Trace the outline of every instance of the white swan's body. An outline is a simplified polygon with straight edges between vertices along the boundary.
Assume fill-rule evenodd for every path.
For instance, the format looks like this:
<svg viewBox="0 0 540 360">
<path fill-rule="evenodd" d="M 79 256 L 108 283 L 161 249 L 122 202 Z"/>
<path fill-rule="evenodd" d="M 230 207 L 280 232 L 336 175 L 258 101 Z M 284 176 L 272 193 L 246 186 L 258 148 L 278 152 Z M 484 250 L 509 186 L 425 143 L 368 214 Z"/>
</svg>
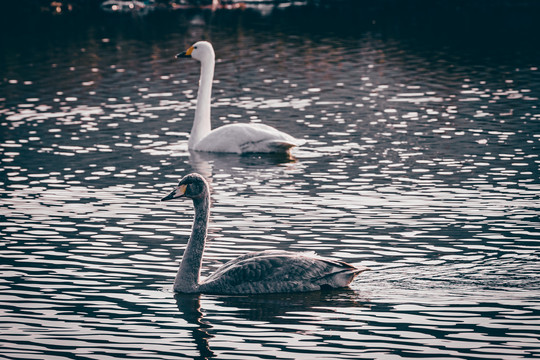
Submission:
<svg viewBox="0 0 540 360">
<path fill-rule="evenodd" d="M 201 40 L 176 57 L 189 57 L 199 60 L 201 64 L 201 71 L 195 116 L 188 144 L 189 150 L 212 152 L 239 153 L 277 153 L 288 152 L 291 147 L 299 145 L 300 141 L 287 134 L 267 125 L 246 123 L 242 124 L 232 124 L 223 126 L 214 130 L 211 129 L 211 99 L 212 83 L 214 74 L 215 56 L 212 44 Z"/>
<path fill-rule="evenodd" d="M 355 267 L 346 263 L 323 258 L 313 253 L 297 253 L 279 250 L 248 253 L 226 263 L 204 281 L 200 282 L 200 272 L 204 250 L 209 212 L 209 190 L 206 182 L 199 174 L 191 174 L 184 177 L 179 184 L 163 201 L 185 196 L 193 199 L 195 210 L 195 216 L 191 236 L 187 246 L 174 283 L 174 291 L 186 293 L 246 294 L 311 291 L 329 288 L 336 288 L 348 286 L 355 276 L 368 269 L 364 267 Z"/>
<path fill-rule="evenodd" d="M 267 125 L 261 124 L 250 124 L 239 123 L 235 124 L 230 124 L 222 126 L 214 130 L 209 133 L 192 147 L 193 150 L 210 152 L 247 153 L 255 153 L 259 152 L 263 153 L 286 152 L 294 145 L 294 138 Z"/>
</svg>

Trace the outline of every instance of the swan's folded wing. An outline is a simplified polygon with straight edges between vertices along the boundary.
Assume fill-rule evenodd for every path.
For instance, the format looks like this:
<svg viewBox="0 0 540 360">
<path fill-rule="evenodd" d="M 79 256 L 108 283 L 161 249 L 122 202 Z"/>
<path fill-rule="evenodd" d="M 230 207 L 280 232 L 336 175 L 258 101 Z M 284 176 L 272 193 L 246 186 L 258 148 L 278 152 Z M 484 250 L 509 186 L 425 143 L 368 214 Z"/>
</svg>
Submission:
<svg viewBox="0 0 540 360">
<path fill-rule="evenodd" d="M 246 260 L 256 257 L 266 256 L 281 255 L 287 255 L 291 253 L 287 251 L 277 250 L 267 250 L 261 251 L 251 252 L 241 255 L 227 262 L 216 270 L 207 280 L 217 277 L 220 277 L 224 273 L 228 271 L 231 268 Z"/>
<path fill-rule="evenodd" d="M 223 126 L 213 130 L 194 146 L 194 150 L 212 152 L 246 153 L 267 152 L 285 152 L 292 147 L 302 143 L 293 137 L 272 127 L 262 124 L 243 124 L 231 124 Z"/>
<path fill-rule="evenodd" d="M 326 286 L 331 287 L 340 287 L 348 285 L 360 270 L 348 264 L 321 258 L 310 254 L 300 254 L 278 251 L 276 252 L 265 252 L 245 255 L 226 264 L 207 280 L 204 285 L 209 290 L 215 292 L 242 293 L 287 292 L 297 291 L 316 290 Z"/>
</svg>

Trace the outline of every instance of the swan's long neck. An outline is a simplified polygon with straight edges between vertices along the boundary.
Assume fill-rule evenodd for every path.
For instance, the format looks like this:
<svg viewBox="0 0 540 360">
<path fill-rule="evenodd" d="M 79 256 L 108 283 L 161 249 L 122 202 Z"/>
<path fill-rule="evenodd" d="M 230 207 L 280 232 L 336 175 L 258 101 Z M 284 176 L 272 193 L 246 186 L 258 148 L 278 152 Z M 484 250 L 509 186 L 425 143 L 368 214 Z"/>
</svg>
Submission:
<svg viewBox="0 0 540 360">
<path fill-rule="evenodd" d="M 195 145 L 211 131 L 211 98 L 212 84 L 214 73 L 214 66 L 215 62 L 213 57 L 200 62 L 201 64 L 201 70 L 194 122 L 192 127 L 188 145 L 190 149 L 195 147 Z"/>
<path fill-rule="evenodd" d="M 200 271 L 201 267 L 207 232 L 207 227 L 209 216 L 209 197 L 208 192 L 204 192 L 204 197 L 193 199 L 195 210 L 195 216 L 191 235 L 184 253 L 174 284 L 174 290 L 180 292 L 196 292 L 198 288 L 199 284 Z"/>
</svg>

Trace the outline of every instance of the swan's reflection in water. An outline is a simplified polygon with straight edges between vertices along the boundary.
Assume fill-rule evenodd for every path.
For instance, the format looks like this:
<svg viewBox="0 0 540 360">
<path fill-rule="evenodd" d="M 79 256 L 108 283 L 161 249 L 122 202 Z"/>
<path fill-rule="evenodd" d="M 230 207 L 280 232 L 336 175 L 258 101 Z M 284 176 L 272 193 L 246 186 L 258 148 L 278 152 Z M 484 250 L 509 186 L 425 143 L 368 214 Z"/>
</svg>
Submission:
<svg viewBox="0 0 540 360">
<path fill-rule="evenodd" d="M 201 294 L 184 294 L 176 293 L 175 297 L 178 308 L 182 314 L 183 318 L 190 324 L 195 326 L 194 327 L 192 334 L 199 356 L 195 359 L 209 359 L 215 357 L 215 353 L 210 349 L 209 340 L 213 336 L 209 334 L 208 330 L 212 328 L 208 321 L 204 320 L 202 311 L 201 310 Z"/>
<path fill-rule="evenodd" d="M 262 170 L 275 166 L 284 166 L 296 164 L 297 160 L 294 155 L 273 153 L 267 154 L 245 154 L 241 155 L 235 154 L 189 151 L 189 163 L 194 170 L 208 179 L 214 174 L 221 172 L 230 172 L 236 169 L 253 168 Z"/>
<path fill-rule="evenodd" d="M 244 342 L 249 341 L 249 337 L 256 336 L 264 337 L 271 333 L 272 343 L 276 345 L 276 336 L 284 329 L 294 329 L 297 336 L 308 335 L 314 329 L 313 324 L 324 331 L 326 325 L 318 323 L 324 321 L 325 316 L 319 317 L 326 312 L 338 314 L 343 310 L 352 308 L 369 310 L 369 303 L 367 298 L 360 292 L 349 289 L 335 289 L 328 291 L 319 291 L 303 293 L 287 293 L 241 296 L 210 295 L 202 294 L 175 294 L 176 303 L 181 315 L 187 323 L 194 326 L 192 334 L 199 356 L 195 359 L 207 359 L 216 358 L 220 349 L 235 347 L 239 350 L 245 347 Z M 283 334 L 282 345 L 284 348 L 290 340 L 290 331 L 286 330 L 288 334 Z M 226 345 L 219 339 L 227 338 Z M 299 323 L 298 319 L 303 319 L 304 325 Z M 216 344 L 212 344 L 214 337 Z"/>
</svg>

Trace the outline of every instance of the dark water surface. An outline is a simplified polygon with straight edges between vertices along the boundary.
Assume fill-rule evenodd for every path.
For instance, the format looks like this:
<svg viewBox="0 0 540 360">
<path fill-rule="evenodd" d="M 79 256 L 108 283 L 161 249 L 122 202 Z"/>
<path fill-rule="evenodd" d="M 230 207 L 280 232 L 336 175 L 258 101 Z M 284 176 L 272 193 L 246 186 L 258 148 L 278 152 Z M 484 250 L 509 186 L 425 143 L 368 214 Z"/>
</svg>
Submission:
<svg viewBox="0 0 540 360">
<path fill-rule="evenodd" d="M 344 11 L 328 25 L 325 10 L 287 9 L 263 17 L 251 11 L 153 13 L 146 17 L 52 18 L 20 28 L 16 36 L 3 35 L 0 62 L 0 359 L 204 359 L 400 359 L 404 358 L 513 359 L 540 357 L 540 227 L 540 174 L 540 49 L 519 14 L 527 19 L 527 10 L 512 8 L 515 23 L 457 22 L 452 32 L 432 18 L 355 19 Z M 170 287 L 190 231 L 193 207 L 187 200 L 162 204 L 158 201 L 185 173 L 198 171 L 211 181 L 213 209 L 203 273 L 209 274 L 222 263 L 245 252 L 264 249 L 315 250 L 318 254 L 373 268 L 354 281 L 350 290 L 263 296 L 175 296 Z M 200 38 L 213 41 L 217 56 L 213 106 L 213 126 L 236 122 L 264 122 L 306 140 L 306 145 L 293 151 L 295 162 L 269 157 L 188 153 L 187 140 L 193 117 L 199 68 L 195 62 L 174 60 L 173 56 Z"/>
</svg>

